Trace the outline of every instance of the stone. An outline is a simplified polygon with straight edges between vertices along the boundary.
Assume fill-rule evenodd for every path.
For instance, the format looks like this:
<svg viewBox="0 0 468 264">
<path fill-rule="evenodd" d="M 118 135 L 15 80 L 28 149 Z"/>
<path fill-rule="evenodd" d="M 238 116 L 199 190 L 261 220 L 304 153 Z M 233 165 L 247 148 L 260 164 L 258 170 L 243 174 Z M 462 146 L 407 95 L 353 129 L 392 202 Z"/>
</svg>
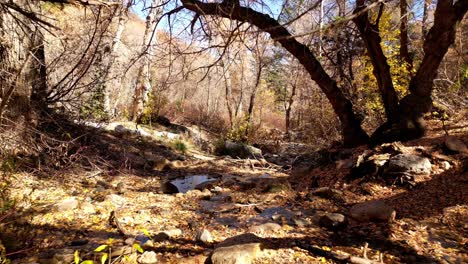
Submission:
<svg viewBox="0 0 468 264">
<path fill-rule="evenodd" d="M 75 240 L 70 243 L 70 246 L 81 246 L 85 245 L 89 243 L 89 240 L 85 239 L 77 239 L 79 240 Z"/>
<path fill-rule="evenodd" d="M 89 214 L 94 214 L 96 211 L 94 205 L 90 204 L 92 203 L 87 202 L 83 202 L 82 204 L 81 202 L 80 209 L 84 212 L 82 213 Z"/>
<path fill-rule="evenodd" d="M 116 186 L 116 190 L 118 194 L 124 194 L 125 190 L 126 192 L 125 184 L 123 182 L 119 182 Z"/>
<path fill-rule="evenodd" d="M 171 229 L 164 231 L 163 231 L 154 236 L 153 239 L 156 242 L 158 242 L 166 240 L 172 238 L 180 237 L 182 234 L 182 230 L 177 228 L 173 228 L 175 229 Z"/>
<path fill-rule="evenodd" d="M 211 234 L 208 230 L 204 229 L 203 229 L 199 231 L 198 231 L 196 235 L 196 240 L 203 243 L 207 244 L 213 242 L 213 239 Z"/>
<path fill-rule="evenodd" d="M 349 215 L 356 220 L 361 222 L 378 221 L 393 221 L 396 215 L 396 211 L 391 207 L 384 202 L 380 200 L 375 200 L 373 201 L 369 201 L 357 204 L 351 207 L 349 211 Z"/>
<path fill-rule="evenodd" d="M 421 156 L 410 154 L 400 154 L 390 158 L 388 166 L 384 173 L 388 174 L 399 173 L 422 174 L 431 174 L 432 165 L 429 159 Z"/>
<path fill-rule="evenodd" d="M 109 194 L 111 195 L 107 195 L 105 199 L 107 201 L 113 205 L 117 207 L 121 207 L 126 204 L 126 199 L 123 197 L 119 195 L 115 194 Z"/>
<path fill-rule="evenodd" d="M 264 224 L 253 226 L 250 228 L 250 232 L 259 233 L 273 232 L 278 231 L 282 229 L 282 226 L 276 223 L 266 223 Z"/>
<path fill-rule="evenodd" d="M 138 258 L 138 263 L 145 264 L 151 264 L 156 263 L 158 262 L 157 255 L 154 251 L 146 251 L 139 257 Z"/>
<path fill-rule="evenodd" d="M 451 168 L 451 164 L 447 161 L 442 161 L 441 164 L 441 168 L 445 171 L 450 169 Z"/>
<path fill-rule="evenodd" d="M 216 264 L 248 264 L 252 263 L 261 251 L 261 243 L 248 243 L 246 244 L 242 244 L 224 247 L 220 247 L 215 249 L 210 257 L 211 263 Z"/>
<path fill-rule="evenodd" d="M 161 189 L 162 193 L 167 194 L 174 194 L 179 193 L 179 190 L 177 186 L 171 182 L 166 182 L 162 184 L 161 185 Z"/>
<path fill-rule="evenodd" d="M 461 153 L 467 152 L 467 147 L 465 143 L 461 140 L 457 138 L 452 136 L 447 136 L 444 143 L 447 149 L 454 152 Z"/>
<path fill-rule="evenodd" d="M 60 202 L 56 204 L 56 208 L 58 211 L 62 211 L 73 210 L 77 208 L 79 204 L 79 203 L 76 197 L 72 197 L 65 199 Z"/>
<path fill-rule="evenodd" d="M 219 180 L 209 180 L 204 182 L 203 182 L 195 186 L 194 189 L 202 191 L 202 190 L 207 189 L 212 189 L 218 182 L 219 184 Z"/>
<path fill-rule="evenodd" d="M 338 213 L 328 213 L 319 218 L 319 224 L 320 226 L 330 230 L 338 230 L 342 229 L 346 227 L 348 223 L 347 217 L 343 215 Z"/>
<path fill-rule="evenodd" d="M 261 157 L 263 152 L 259 149 L 252 146 L 241 143 L 238 143 L 228 140 L 224 142 L 224 146 L 218 152 L 219 155 L 226 155 L 230 156 L 234 158 L 254 158 Z"/>
<path fill-rule="evenodd" d="M 62 249 L 61 251 L 54 254 L 52 261 L 53 264 L 65 264 L 72 263 L 74 260 L 74 250 L 72 249 Z"/>
<path fill-rule="evenodd" d="M 327 187 L 319 187 L 321 188 L 316 188 L 311 191 L 307 196 L 310 200 L 312 200 L 314 195 L 315 196 L 320 197 L 325 199 L 336 200 L 334 201 L 344 202 L 343 194 L 341 191 Z"/>
<path fill-rule="evenodd" d="M 269 193 L 274 193 L 287 192 L 292 190 L 291 184 L 288 182 L 274 182 L 269 184 L 268 185 L 265 191 Z"/>
</svg>

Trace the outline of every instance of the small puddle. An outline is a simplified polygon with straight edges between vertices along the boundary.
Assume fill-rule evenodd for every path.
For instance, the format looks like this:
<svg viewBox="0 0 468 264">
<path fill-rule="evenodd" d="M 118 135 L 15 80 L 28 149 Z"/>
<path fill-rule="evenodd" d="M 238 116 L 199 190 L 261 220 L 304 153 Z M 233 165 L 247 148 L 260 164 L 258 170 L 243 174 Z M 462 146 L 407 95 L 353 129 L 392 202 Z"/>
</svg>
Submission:
<svg viewBox="0 0 468 264">
<path fill-rule="evenodd" d="M 183 178 L 179 178 L 172 181 L 170 183 L 177 187 L 178 191 L 181 193 L 185 193 L 191 190 L 195 189 L 195 187 L 203 183 L 211 181 L 217 180 L 217 178 L 206 175 L 190 175 L 192 176 L 187 176 Z"/>
</svg>

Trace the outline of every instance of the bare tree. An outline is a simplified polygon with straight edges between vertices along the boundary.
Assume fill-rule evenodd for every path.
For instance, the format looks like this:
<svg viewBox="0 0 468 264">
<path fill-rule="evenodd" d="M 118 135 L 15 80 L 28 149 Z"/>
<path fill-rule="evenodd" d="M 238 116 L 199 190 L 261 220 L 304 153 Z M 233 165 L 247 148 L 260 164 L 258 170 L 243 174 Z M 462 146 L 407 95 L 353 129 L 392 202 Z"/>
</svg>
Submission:
<svg viewBox="0 0 468 264">
<path fill-rule="evenodd" d="M 135 91 L 133 102 L 130 113 L 131 119 L 134 121 L 136 121 L 141 117 L 148 95 L 151 90 L 151 79 L 150 72 L 151 60 L 152 50 L 153 52 L 152 44 L 154 40 L 155 36 L 157 23 L 162 15 L 162 6 L 165 1 L 159 0 L 152 0 L 149 8 L 149 12 L 146 18 L 146 24 L 145 31 L 143 39 L 142 58 L 142 63 L 140 68 L 138 74 L 136 82 Z"/>
</svg>

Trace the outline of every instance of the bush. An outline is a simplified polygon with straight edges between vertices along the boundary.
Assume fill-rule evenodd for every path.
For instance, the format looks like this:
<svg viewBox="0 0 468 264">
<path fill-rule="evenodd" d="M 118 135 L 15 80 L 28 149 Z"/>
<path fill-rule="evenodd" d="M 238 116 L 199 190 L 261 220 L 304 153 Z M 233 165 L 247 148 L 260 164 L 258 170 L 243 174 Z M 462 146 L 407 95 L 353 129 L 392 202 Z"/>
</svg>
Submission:
<svg viewBox="0 0 468 264">
<path fill-rule="evenodd" d="M 174 149 L 180 152 L 184 153 L 186 152 L 188 148 L 185 142 L 181 140 L 177 139 L 173 141 L 172 144 L 171 144 Z"/>
</svg>

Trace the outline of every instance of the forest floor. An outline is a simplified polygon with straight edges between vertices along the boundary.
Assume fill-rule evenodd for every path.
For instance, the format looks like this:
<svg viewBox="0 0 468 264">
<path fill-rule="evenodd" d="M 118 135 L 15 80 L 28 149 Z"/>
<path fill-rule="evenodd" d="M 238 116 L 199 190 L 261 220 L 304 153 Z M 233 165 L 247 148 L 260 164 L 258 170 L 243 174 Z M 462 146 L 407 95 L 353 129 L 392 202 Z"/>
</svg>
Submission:
<svg viewBox="0 0 468 264">
<path fill-rule="evenodd" d="M 177 152 L 159 137 L 154 137 L 155 130 L 147 129 L 150 135 L 144 136 L 105 130 L 94 131 L 88 138 L 81 155 L 87 159 L 88 167 L 71 166 L 57 170 L 42 170 L 4 173 L 2 177 L 2 197 L 14 202 L 14 206 L 0 217 L 1 239 L 13 263 L 72 263 L 79 259 L 100 262 L 104 253 L 110 254 L 112 263 L 211 263 L 366 263 L 468 263 L 468 196 L 467 153 L 444 153 L 444 133 L 439 123 L 435 123 L 426 137 L 399 145 L 400 152 L 418 151 L 431 159 L 431 173 L 418 178 L 412 188 L 391 184 L 378 178 L 348 178 L 360 157 L 366 152 L 381 153 L 381 150 L 364 147 L 349 150 L 329 149 L 327 153 L 342 153 L 337 157 L 299 171 L 287 158 L 284 164 L 274 164 L 262 159 L 239 159 L 211 156 L 190 145 L 185 153 Z M 359 221 L 349 216 L 349 210 L 355 204 L 375 200 L 382 201 L 396 210 L 396 218 L 385 221 Z M 450 134 L 468 143 L 468 121 L 463 119 L 447 123 Z M 329 213 L 341 213 L 348 220 L 333 227 L 323 222 L 323 217 Z M 190 190 L 181 193 L 173 186 L 182 184 Z M 325 192 L 319 193 L 317 187 L 330 187 Z M 306 157 L 302 164 L 309 162 Z"/>
</svg>

